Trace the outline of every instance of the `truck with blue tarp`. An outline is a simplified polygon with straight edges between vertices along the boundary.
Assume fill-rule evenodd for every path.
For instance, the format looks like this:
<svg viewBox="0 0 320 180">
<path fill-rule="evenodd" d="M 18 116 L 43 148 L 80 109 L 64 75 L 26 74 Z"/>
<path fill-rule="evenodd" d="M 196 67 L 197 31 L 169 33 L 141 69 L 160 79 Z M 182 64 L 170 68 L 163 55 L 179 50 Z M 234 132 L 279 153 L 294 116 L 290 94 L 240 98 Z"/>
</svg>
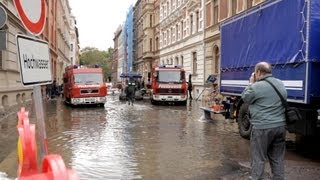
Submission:
<svg viewBox="0 0 320 180">
<path fill-rule="evenodd" d="M 299 108 L 304 120 L 287 127 L 289 132 L 299 134 L 305 136 L 311 136 L 318 135 L 320 130 L 320 117 L 318 113 L 320 108 L 320 84 L 319 80 L 320 74 L 320 0 L 267 0 L 259 5 L 251 8 L 222 22 L 220 27 L 221 33 L 221 73 L 220 90 L 223 95 L 232 96 L 238 99 L 234 105 L 235 112 L 233 112 L 239 125 L 239 132 L 242 137 L 249 138 L 252 127 L 249 120 L 250 116 L 248 109 L 248 105 L 241 100 L 241 94 L 244 89 L 249 83 L 249 78 L 254 70 L 255 65 L 262 60 L 271 63 L 273 76 L 282 80 L 288 93 L 288 99 L 289 105 Z"/>
</svg>

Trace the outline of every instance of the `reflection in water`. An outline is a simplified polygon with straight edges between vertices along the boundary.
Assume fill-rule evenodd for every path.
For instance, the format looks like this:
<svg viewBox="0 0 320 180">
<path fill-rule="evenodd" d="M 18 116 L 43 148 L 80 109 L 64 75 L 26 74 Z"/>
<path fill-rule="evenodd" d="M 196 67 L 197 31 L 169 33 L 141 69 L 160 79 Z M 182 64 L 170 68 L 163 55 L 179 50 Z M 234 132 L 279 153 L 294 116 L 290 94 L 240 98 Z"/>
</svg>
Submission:
<svg viewBox="0 0 320 180">
<path fill-rule="evenodd" d="M 198 103 L 190 101 L 187 106 L 152 106 L 147 102 L 137 102 L 132 106 L 128 106 L 126 103 L 117 101 L 114 97 L 110 97 L 104 108 L 90 107 L 92 108 L 74 108 L 66 107 L 61 102 L 57 102 L 56 106 L 47 108 L 56 116 L 49 116 L 47 126 L 51 152 L 63 153 L 62 154 L 67 164 L 78 171 L 82 179 L 135 179 L 145 178 L 149 179 L 196 178 L 200 177 L 205 178 L 219 177 L 226 173 L 226 170 L 219 169 L 231 151 L 227 150 L 230 145 L 224 143 L 222 136 L 228 137 L 230 134 L 226 130 L 223 123 L 213 124 L 210 122 L 198 122 L 202 114 L 198 110 Z"/>
<path fill-rule="evenodd" d="M 249 163 L 249 142 L 241 138 L 238 133 L 237 123 L 226 121 L 219 115 L 214 116 L 214 120 L 209 121 L 202 118 L 203 112 L 199 111 L 199 106 L 196 101 L 189 101 L 187 106 L 153 106 L 148 102 L 138 101 L 132 107 L 123 102 L 119 102 L 117 96 L 109 96 L 104 108 L 98 107 L 78 107 L 74 108 L 66 106 L 59 100 L 45 101 L 47 135 L 49 144 L 49 152 L 61 154 L 67 166 L 76 170 L 82 179 L 217 179 L 223 177 L 223 179 L 247 179 L 249 169 L 244 167 Z M 16 153 L 16 139 L 16 117 L 12 121 L 0 122 L 1 150 L 0 156 L 7 161 L 0 163 L 0 171 L 5 172 L 11 177 L 16 174 L 16 159 L 9 161 L 8 155 Z M 316 168 L 309 177 L 314 177 L 320 171 Z M 304 161 L 310 165 L 310 159 L 304 159 Z M 34 114 L 31 114 L 31 121 L 34 121 Z M 0 180 L 6 176 L 0 173 Z M 12 166 L 8 162 L 14 162 Z"/>
<path fill-rule="evenodd" d="M 84 107 L 74 108 L 66 107 L 61 103 L 61 108 L 57 107 L 56 112 L 58 118 L 49 118 L 48 133 L 51 151 L 55 151 L 62 154 L 62 155 L 67 163 L 79 172 L 81 179 L 116 179 L 139 178 L 139 176 L 135 176 L 135 168 L 137 164 L 133 158 L 132 151 L 134 150 L 130 134 L 128 130 L 130 127 L 130 121 L 136 120 L 136 115 L 130 111 L 118 111 L 119 107 L 108 108 L 106 109 L 97 107 L 83 108 Z M 107 103 L 107 107 L 111 106 L 111 103 Z"/>
</svg>

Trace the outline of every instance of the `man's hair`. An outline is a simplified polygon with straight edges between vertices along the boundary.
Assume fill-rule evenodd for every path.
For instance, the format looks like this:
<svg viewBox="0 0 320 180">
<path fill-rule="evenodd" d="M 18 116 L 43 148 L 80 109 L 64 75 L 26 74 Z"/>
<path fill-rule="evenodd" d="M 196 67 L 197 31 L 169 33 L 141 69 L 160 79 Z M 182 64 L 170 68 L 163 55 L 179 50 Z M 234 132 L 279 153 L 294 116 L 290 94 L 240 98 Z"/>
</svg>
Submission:
<svg viewBox="0 0 320 180">
<path fill-rule="evenodd" d="M 259 71 L 263 74 L 271 74 L 272 70 L 271 64 L 270 64 L 266 62 L 258 62 L 260 63 L 256 64 L 255 68 L 255 72 Z"/>
</svg>

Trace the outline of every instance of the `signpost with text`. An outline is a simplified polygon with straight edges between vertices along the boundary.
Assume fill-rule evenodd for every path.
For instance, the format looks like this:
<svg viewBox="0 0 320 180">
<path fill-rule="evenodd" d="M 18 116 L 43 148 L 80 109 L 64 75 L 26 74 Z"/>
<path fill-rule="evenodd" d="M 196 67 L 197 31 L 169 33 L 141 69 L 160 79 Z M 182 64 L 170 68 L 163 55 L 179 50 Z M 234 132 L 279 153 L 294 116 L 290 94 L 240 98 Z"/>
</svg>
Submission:
<svg viewBox="0 0 320 180">
<path fill-rule="evenodd" d="M 44 84 L 51 83 L 52 79 L 51 68 L 51 64 L 49 51 L 48 44 L 44 41 L 26 36 L 21 35 L 17 35 L 17 39 L 18 53 L 20 67 L 21 77 L 22 82 L 24 86 L 31 85 Z"/>
<path fill-rule="evenodd" d="M 41 159 L 48 153 L 47 144 L 47 140 L 45 126 L 43 106 L 41 87 L 40 85 L 48 84 L 52 82 L 51 61 L 48 43 L 44 41 L 38 39 L 33 36 L 40 35 L 43 31 L 46 19 L 46 4 L 45 0 L 14 0 L 15 7 L 23 25 L 28 31 L 32 36 L 16 35 L 17 42 L 18 54 L 20 69 L 21 79 L 24 86 L 33 86 L 33 95 L 36 114 L 38 133 L 39 138 L 40 136 L 40 141 Z"/>
</svg>

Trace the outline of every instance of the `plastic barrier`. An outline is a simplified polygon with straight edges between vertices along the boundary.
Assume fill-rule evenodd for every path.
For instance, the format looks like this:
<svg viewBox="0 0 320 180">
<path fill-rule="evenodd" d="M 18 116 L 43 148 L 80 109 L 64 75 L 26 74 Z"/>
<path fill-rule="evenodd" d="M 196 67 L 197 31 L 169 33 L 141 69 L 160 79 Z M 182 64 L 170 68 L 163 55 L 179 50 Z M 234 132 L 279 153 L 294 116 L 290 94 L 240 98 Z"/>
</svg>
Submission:
<svg viewBox="0 0 320 180">
<path fill-rule="evenodd" d="M 28 112 L 25 111 L 25 108 L 21 108 L 20 112 L 18 112 L 18 123 L 17 127 L 19 135 L 18 143 L 17 147 L 18 151 L 18 179 L 23 180 L 34 180 L 38 179 L 45 180 L 78 180 L 79 178 L 76 172 L 70 169 L 67 169 L 60 155 L 51 154 L 45 156 L 42 162 L 42 170 L 43 171 L 39 172 L 37 162 L 37 148 L 35 134 L 35 124 L 30 124 L 28 116 Z"/>
</svg>

